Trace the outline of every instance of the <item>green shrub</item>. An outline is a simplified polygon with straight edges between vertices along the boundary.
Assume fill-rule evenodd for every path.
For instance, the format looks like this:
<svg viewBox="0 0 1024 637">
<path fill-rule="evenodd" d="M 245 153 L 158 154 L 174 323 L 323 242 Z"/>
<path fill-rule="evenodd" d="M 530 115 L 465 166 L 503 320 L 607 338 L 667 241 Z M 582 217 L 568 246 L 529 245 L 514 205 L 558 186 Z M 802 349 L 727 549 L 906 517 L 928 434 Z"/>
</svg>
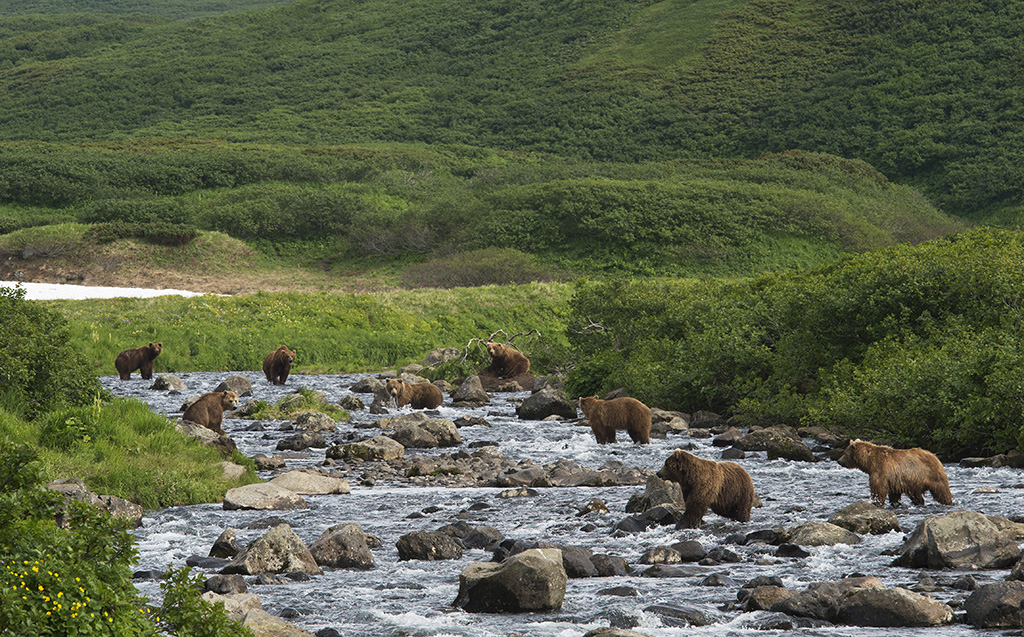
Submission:
<svg viewBox="0 0 1024 637">
<path fill-rule="evenodd" d="M 511 248 L 493 247 L 434 258 L 419 264 L 408 266 L 403 275 L 403 281 L 408 287 L 417 288 L 430 287 L 439 288 L 472 287 L 487 285 L 506 285 L 559 280 L 559 276 L 553 268 L 538 265 L 533 255 Z"/>
<path fill-rule="evenodd" d="M 112 221 L 92 225 L 86 232 L 86 237 L 98 243 L 108 243 L 123 239 L 138 238 L 157 245 L 174 246 L 182 246 L 194 240 L 198 234 L 198 230 L 194 225 L 164 222 L 160 221 L 144 222 Z"/>
<path fill-rule="evenodd" d="M 169 568 L 165 571 L 165 580 L 160 584 L 164 595 L 159 614 L 159 621 L 165 629 L 181 637 L 223 637 L 231 635 L 242 637 L 254 637 L 251 630 L 228 618 L 222 602 L 211 604 L 202 598 L 204 576 L 200 574 L 192 575 L 191 567 L 183 567 L 179 569 Z"/>
</svg>

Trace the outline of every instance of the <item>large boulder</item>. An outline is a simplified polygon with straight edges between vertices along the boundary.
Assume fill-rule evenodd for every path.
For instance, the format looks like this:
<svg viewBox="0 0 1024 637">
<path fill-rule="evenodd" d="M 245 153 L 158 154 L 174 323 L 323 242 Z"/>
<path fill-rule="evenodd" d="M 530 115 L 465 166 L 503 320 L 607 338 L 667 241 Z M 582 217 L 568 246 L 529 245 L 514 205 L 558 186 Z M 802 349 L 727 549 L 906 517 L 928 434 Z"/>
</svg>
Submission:
<svg viewBox="0 0 1024 637">
<path fill-rule="evenodd" d="M 829 518 L 828 522 L 858 534 L 883 534 L 893 531 L 901 531 L 896 515 L 891 511 L 882 509 L 867 501 L 861 501 L 852 504 L 842 509 Z"/>
<path fill-rule="evenodd" d="M 255 609 L 247 612 L 240 620 L 243 626 L 249 629 L 258 637 L 315 637 L 313 634 L 279 617 L 272 615 L 261 609 Z"/>
<path fill-rule="evenodd" d="M 459 446 L 462 442 L 456 426 L 451 420 L 440 418 L 435 418 L 416 423 L 408 423 L 404 422 L 398 425 L 390 437 L 406 448 L 430 448 Z"/>
<path fill-rule="evenodd" d="M 338 445 L 329 448 L 326 453 L 326 457 L 332 459 L 378 461 L 398 459 L 404 456 L 404 446 L 389 437 L 377 436 L 366 440 Z"/>
<path fill-rule="evenodd" d="M 967 622 L 979 628 L 1020 628 L 1022 624 L 1021 613 L 1024 596 L 1024 582 L 1016 581 L 1004 581 L 981 586 L 972 592 L 964 604 Z"/>
<path fill-rule="evenodd" d="M 221 572 L 227 574 L 255 575 L 265 573 L 288 573 L 298 571 L 310 574 L 321 574 L 321 570 L 307 547 L 288 524 L 279 524 L 242 550 Z"/>
<path fill-rule="evenodd" d="M 479 375 L 475 375 L 467 378 L 461 383 L 454 393 L 452 397 L 454 403 L 460 406 L 480 406 L 489 404 L 491 398 L 484 389 L 483 384 Z"/>
<path fill-rule="evenodd" d="M 469 612 L 506 613 L 559 610 L 565 595 L 567 578 L 560 551 L 556 549 L 530 549 L 509 557 L 500 563 L 488 562 L 477 562 L 469 565 L 461 572 L 459 592 L 453 604 Z"/>
<path fill-rule="evenodd" d="M 396 544 L 399 555 L 399 560 L 426 560 L 430 561 L 458 559 L 462 557 L 462 546 L 448 534 L 440 531 L 429 532 L 413 531 L 400 537 Z"/>
<path fill-rule="evenodd" d="M 766 451 L 769 459 L 783 458 L 788 460 L 805 461 L 814 461 L 814 456 L 810 449 L 800 439 L 798 435 L 792 428 L 782 425 L 778 425 L 749 433 L 740 440 L 736 442 L 735 446 L 745 451 Z"/>
<path fill-rule="evenodd" d="M 98 495 L 88 489 L 83 480 L 76 478 L 70 479 L 59 479 L 45 485 L 46 489 L 60 493 L 68 500 L 83 502 L 117 517 L 127 520 L 137 527 L 140 523 L 144 512 L 141 506 L 130 501 L 115 496 L 105 495 Z M 57 525 L 66 526 L 67 522 L 66 518 L 62 513 L 57 516 Z"/>
<path fill-rule="evenodd" d="M 546 388 L 527 397 L 516 409 L 517 416 L 521 419 L 530 420 L 542 420 L 553 415 L 568 419 L 577 418 L 577 409 L 560 390 L 550 388 Z"/>
<path fill-rule="evenodd" d="M 302 451 L 311 448 L 326 448 L 327 442 L 323 434 L 316 432 L 307 432 L 303 431 L 283 439 L 278 442 L 276 446 L 276 451 Z"/>
<path fill-rule="evenodd" d="M 296 469 L 280 475 L 272 479 L 270 483 L 298 494 L 305 495 L 345 494 L 351 493 L 348 480 L 323 475 L 313 469 Z"/>
<path fill-rule="evenodd" d="M 257 483 L 231 489 L 224 494 L 223 509 L 228 510 L 248 509 L 255 510 L 290 510 L 307 508 L 305 500 L 292 491 L 271 483 Z"/>
<path fill-rule="evenodd" d="M 856 544 L 861 542 L 860 536 L 846 529 L 830 523 L 811 521 L 786 531 L 782 539 L 783 542 L 804 546 L 828 546 L 838 544 Z"/>
<path fill-rule="evenodd" d="M 643 512 L 655 507 L 667 504 L 680 510 L 685 510 L 685 501 L 683 497 L 681 485 L 677 482 L 663 479 L 652 473 L 647 479 L 644 493 L 632 496 L 628 501 L 625 509 L 627 513 Z"/>
<path fill-rule="evenodd" d="M 893 564 L 899 566 L 936 569 L 945 568 L 969 568 L 990 569 L 1007 568 L 1013 565 L 1022 553 L 1011 534 L 1003 531 L 983 514 L 969 511 L 955 511 L 948 514 L 928 517 L 920 522 L 910 538 L 906 540 Z"/>
<path fill-rule="evenodd" d="M 310 552 L 319 566 L 325 566 L 366 570 L 374 567 L 374 559 L 366 540 L 366 535 L 358 524 L 352 523 L 345 523 L 328 528 L 310 547 Z"/>
<path fill-rule="evenodd" d="M 929 597 L 901 588 L 896 587 L 879 589 L 860 589 L 841 599 L 837 617 L 837 622 L 858 626 L 887 627 L 924 627 L 944 625 L 952 622 L 954 615 L 950 607 Z"/>
<path fill-rule="evenodd" d="M 195 438 L 202 444 L 218 451 L 224 457 L 229 457 L 237 448 L 235 443 L 228 435 L 221 435 L 205 426 L 190 421 L 184 420 L 176 423 L 175 428 L 182 434 L 189 437 Z"/>
<path fill-rule="evenodd" d="M 366 376 L 355 383 L 348 389 L 354 393 L 370 393 L 376 395 L 386 395 L 386 390 L 384 382 L 373 376 Z"/>
<path fill-rule="evenodd" d="M 159 374 L 155 379 L 150 389 L 161 391 L 187 391 L 189 387 L 177 376 L 166 374 Z"/>
<path fill-rule="evenodd" d="M 248 377 L 241 375 L 232 375 L 217 385 L 213 392 L 233 391 L 240 397 L 252 394 L 252 383 Z"/>
<path fill-rule="evenodd" d="M 333 432 L 337 430 L 337 424 L 335 420 L 326 414 L 318 412 L 304 412 L 297 415 L 294 420 L 295 427 L 300 430 L 314 433 Z"/>
</svg>

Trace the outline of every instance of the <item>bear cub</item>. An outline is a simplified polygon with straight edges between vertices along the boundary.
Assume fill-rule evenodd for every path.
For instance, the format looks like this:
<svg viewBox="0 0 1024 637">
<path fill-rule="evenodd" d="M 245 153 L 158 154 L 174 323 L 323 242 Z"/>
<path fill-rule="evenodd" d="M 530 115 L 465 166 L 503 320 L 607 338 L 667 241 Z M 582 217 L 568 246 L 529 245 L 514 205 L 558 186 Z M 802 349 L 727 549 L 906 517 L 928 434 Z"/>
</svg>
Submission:
<svg viewBox="0 0 1024 637">
<path fill-rule="evenodd" d="M 263 370 L 268 381 L 275 385 L 284 385 L 289 374 L 291 366 L 296 359 L 296 352 L 288 349 L 286 345 L 281 345 L 278 349 L 268 354 L 263 363 Z"/>
<path fill-rule="evenodd" d="M 146 346 L 122 351 L 117 356 L 114 363 L 121 380 L 129 380 L 132 372 L 140 369 L 142 379 L 150 380 L 153 374 L 154 360 L 162 351 L 162 343 L 155 344 L 151 342 Z"/>
<path fill-rule="evenodd" d="M 181 419 L 190 421 L 208 428 L 221 435 L 226 435 L 222 427 L 224 410 L 232 410 L 238 407 L 239 398 L 237 393 L 233 391 L 224 391 L 222 392 L 210 392 L 203 395 L 195 402 L 187 408 Z"/>
</svg>

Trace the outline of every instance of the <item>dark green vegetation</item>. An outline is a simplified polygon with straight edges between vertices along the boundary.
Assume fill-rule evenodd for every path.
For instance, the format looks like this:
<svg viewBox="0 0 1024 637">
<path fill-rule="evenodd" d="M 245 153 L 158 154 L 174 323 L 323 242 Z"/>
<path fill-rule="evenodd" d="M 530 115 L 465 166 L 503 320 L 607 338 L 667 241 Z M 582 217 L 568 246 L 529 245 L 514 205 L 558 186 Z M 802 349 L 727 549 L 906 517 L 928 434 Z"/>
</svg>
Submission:
<svg viewBox="0 0 1024 637">
<path fill-rule="evenodd" d="M 260 370 L 265 356 L 283 343 L 298 353 L 289 382 L 301 386 L 301 372 L 352 372 L 377 370 L 418 361 L 435 347 L 462 347 L 473 338 L 485 338 L 499 328 L 510 334 L 538 329 L 542 337 L 515 341 L 544 367 L 558 350 L 564 350 L 563 322 L 570 290 L 566 284 L 533 284 L 520 286 L 401 291 L 387 294 L 257 294 L 234 297 L 206 296 L 45 302 L 70 319 L 70 341 L 87 356 L 94 374 L 114 375 L 113 361 L 119 351 L 150 342 L 162 342 L 165 347 L 155 362 L 156 373 L 211 370 Z"/>
<path fill-rule="evenodd" d="M 42 489 L 43 474 L 32 449 L 5 439 L 0 447 L 0 630 L 0 637 L 47 637 L 127 635 L 152 636 L 169 634 L 192 637 L 202 635 L 210 637 L 253 634 L 246 628 L 228 619 L 222 605 L 212 606 L 200 597 L 201 583 L 189 575 L 190 569 L 169 569 L 164 585 L 165 598 L 161 608 L 148 607 L 133 585 L 132 574 L 138 555 L 127 523 L 79 502 L 66 502 L 60 494 Z M 67 521 L 67 527 L 57 526 L 55 518 L 59 515 Z"/>
<path fill-rule="evenodd" d="M 9 18 L 15 16 L 26 16 L 34 14 L 139 14 L 156 15 L 179 19 L 210 17 L 228 14 L 260 10 L 289 4 L 291 0 L 0 0 L 0 14 Z"/>
<path fill-rule="evenodd" d="M 813 270 L 770 274 L 743 281 L 614 280 L 581 284 L 573 300 L 568 335 L 580 359 L 568 385 L 578 394 L 598 393 L 620 386 L 653 405 L 690 410 L 707 409 L 741 416 L 746 423 L 820 425 L 841 433 L 925 447 L 945 456 L 977 455 L 1024 447 L 1024 339 L 1024 235 L 1008 231 L 973 231 L 913 247 L 903 246 L 842 259 Z"/>
<path fill-rule="evenodd" d="M 307 145 L 373 142 L 451 144 L 545 152 L 585 159 L 630 162 L 695 157 L 752 157 L 796 148 L 866 161 L 891 179 L 916 186 L 949 212 L 1017 222 L 1022 191 L 1024 85 L 1020 83 L 1024 4 L 1010 0 L 952 2 L 841 0 L 556 1 L 436 0 L 301 0 L 280 8 L 197 21 L 118 15 L 7 17 L 0 22 L 0 130 L 7 139 L 71 141 L 190 137 Z M 133 7 L 96 1 L 70 7 L 117 11 Z M 182 15 L 201 13 L 200 3 L 180 1 Z"/>
<path fill-rule="evenodd" d="M 187 245 L 200 230 L 219 231 L 263 249 L 264 253 L 339 272 L 433 257 L 436 261 L 403 277 L 409 287 L 495 284 L 559 278 L 568 270 L 638 274 L 746 273 L 819 263 L 846 251 L 863 251 L 903 241 L 917 242 L 956 230 L 962 225 L 940 213 L 913 189 L 891 183 L 865 163 L 800 152 L 732 160 L 682 160 L 636 164 L 602 163 L 527 153 L 495 152 L 463 147 L 426 148 L 367 146 L 292 148 L 201 142 L 78 145 L 14 143 L 0 145 L 0 203 L 0 229 L 0 256 L 77 254 L 112 242 L 138 240 L 165 246 Z M 42 228 L 55 222 L 85 224 Z"/>
</svg>

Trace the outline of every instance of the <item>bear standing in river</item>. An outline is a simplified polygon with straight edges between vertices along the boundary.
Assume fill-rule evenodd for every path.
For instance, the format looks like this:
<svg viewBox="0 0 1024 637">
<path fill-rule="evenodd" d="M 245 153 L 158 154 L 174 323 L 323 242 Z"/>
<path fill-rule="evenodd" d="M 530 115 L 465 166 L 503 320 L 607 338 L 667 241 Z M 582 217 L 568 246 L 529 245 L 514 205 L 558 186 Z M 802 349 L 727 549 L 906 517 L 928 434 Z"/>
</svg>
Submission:
<svg viewBox="0 0 1024 637">
<path fill-rule="evenodd" d="M 945 505 L 953 504 L 947 476 L 939 459 L 929 451 L 920 448 L 898 449 L 861 440 L 852 440 L 838 461 L 841 466 L 862 471 L 869 475 L 869 488 L 873 503 L 880 508 L 884 506 L 887 497 L 892 505 L 898 505 L 903 494 L 909 495 L 912 504 L 924 505 L 924 492 L 928 490 L 936 501 Z"/>
<path fill-rule="evenodd" d="M 614 443 L 616 439 L 616 430 L 625 430 L 635 443 L 646 444 L 650 442 L 651 419 L 651 410 L 641 402 L 631 397 L 622 397 L 609 400 L 602 400 L 594 396 L 579 399 L 579 408 L 588 420 L 598 444 Z"/>
<path fill-rule="evenodd" d="M 141 373 L 141 378 L 147 380 L 151 379 L 153 374 L 154 360 L 162 351 L 162 343 L 155 344 L 151 342 L 146 346 L 138 348 L 125 350 L 119 353 L 115 360 L 115 367 L 119 374 L 120 380 L 130 380 L 130 373 L 138 369 Z"/>
<path fill-rule="evenodd" d="M 492 359 L 491 363 L 482 373 L 492 375 L 498 378 L 506 378 L 513 379 L 528 372 L 530 367 L 530 361 L 523 353 L 506 344 L 500 344 L 489 340 L 486 344 L 487 350 Z"/>
<path fill-rule="evenodd" d="M 221 435 L 226 435 L 222 428 L 223 414 L 224 410 L 232 410 L 238 408 L 238 394 L 233 391 L 225 391 L 221 392 L 212 392 L 204 394 L 195 402 L 187 408 L 182 417 L 183 420 L 187 420 L 206 427 Z"/>
<path fill-rule="evenodd" d="M 717 462 L 700 458 L 682 449 L 676 449 L 657 473 L 658 477 L 680 483 L 685 503 L 685 509 L 680 528 L 698 528 L 708 508 L 720 515 L 741 522 L 749 522 L 751 509 L 756 496 L 750 475 L 739 465 L 729 461 Z"/>
<path fill-rule="evenodd" d="M 394 398 L 398 407 L 402 407 L 408 404 L 414 409 L 434 409 L 443 403 L 443 395 L 440 389 L 431 383 L 410 383 L 400 379 L 388 379 L 386 383 L 386 392 Z"/>
<path fill-rule="evenodd" d="M 263 370 L 268 381 L 275 385 L 284 385 L 289 374 L 291 366 L 296 358 L 296 352 L 288 349 L 286 345 L 281 345 L 278 349 L 270 353 L 265 359 L 263 365 Z"/>
</svg>

